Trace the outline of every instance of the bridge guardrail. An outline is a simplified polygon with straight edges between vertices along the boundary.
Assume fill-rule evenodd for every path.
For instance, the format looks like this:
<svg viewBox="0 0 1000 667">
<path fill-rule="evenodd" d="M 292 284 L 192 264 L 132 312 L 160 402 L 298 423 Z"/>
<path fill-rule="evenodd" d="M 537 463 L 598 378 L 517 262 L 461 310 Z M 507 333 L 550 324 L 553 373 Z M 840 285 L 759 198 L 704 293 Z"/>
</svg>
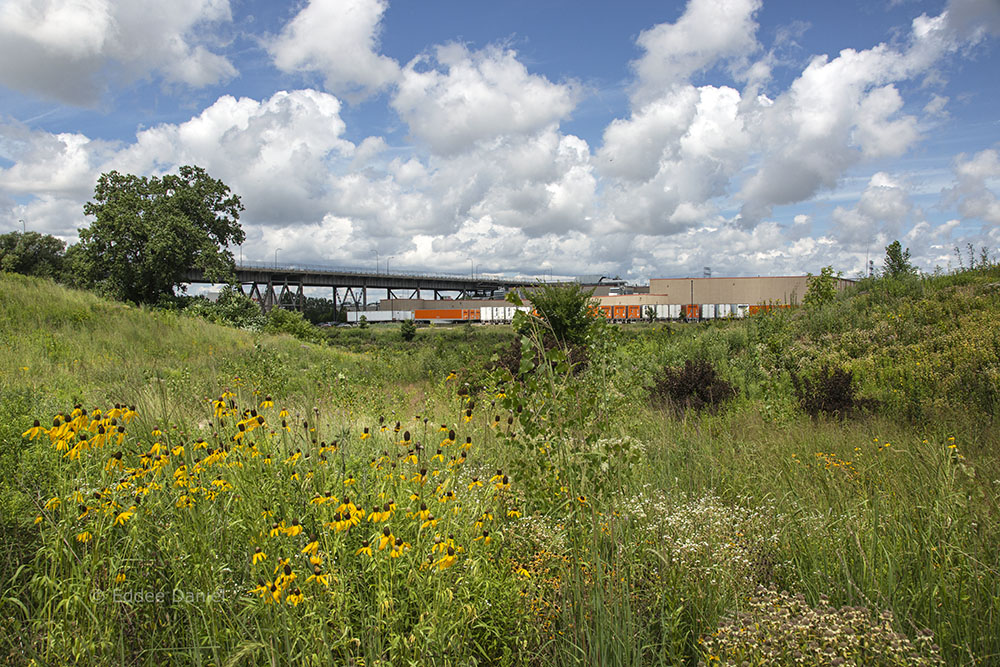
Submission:
<svg viewBox="0 0 1000 667">
<path fill-rule="evenodd" d="M 349 268 L 306 264 L 296 264 L 276 266 L 272 263 L 245 261 L 234 264 L 236 269 L 272 271 L 270 272 L 293 271 L 335 274 L 342 274 L 360 276 L 389 276 L 401 278 L 458 280 L 467 281 L 471 283 L 479 281 L 498 282 L 510 281 L 515 282 L 545 282 L 529 277 L 507 277 L 494 275 L 473 277 L 457 274 L 430 274 L 390 271 L 373 273 L 373 272 L 353 267 Z"/>
</svg>

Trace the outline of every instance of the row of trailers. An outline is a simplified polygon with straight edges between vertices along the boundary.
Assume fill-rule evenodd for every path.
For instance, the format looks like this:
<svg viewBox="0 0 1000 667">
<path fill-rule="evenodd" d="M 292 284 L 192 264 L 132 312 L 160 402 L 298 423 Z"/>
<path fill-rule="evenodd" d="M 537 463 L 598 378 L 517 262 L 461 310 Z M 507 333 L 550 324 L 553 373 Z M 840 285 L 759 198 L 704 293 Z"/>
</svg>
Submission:
<svg viewBox="0 0 1000 667">
<path fill-rule="evenodd" d="M 414 320 L 420 322 L 468 322 L 507 323 L 511 322 L 516 311 L 530 312 L 531 308 L 525 307 L 491 307 L 451 309 L 419 309 L 411 311 L 396 310 L 358 311 L 348 311 L 348 323 L 359 323 L 364 316 L 366 322 L 386 322 L 408 320 Z"/>
<path fill-rule="evenodd" d="M 623 322 L 653 319 L 657 320 L 694 321 L 720 319 L 739 319 L 776 309 L 785 309 L 791 307 L 786 305 L 714 304 L 651 304 L 647 305 L 602 305 L 598 307 L 601 315 L 610 321 Z"/>
<path fill-rule="evenodd" d="M 720 319 L 740 319 L 776 308 L 789 308 L 783 305 L 717 304 L 653 304 L 649 305 L 598 305 L 598 313 L 609 321 L 624 322 L 654 319 L 662 321 L 694 321 Z M 363 316 L 367 322 L 387 322 L 407 320 L 422 322 L 475 322 L 491 324 L 510 323 L 517 311 L 530 312 L 530 307 L 485 306 L 480 308 L 399 310 L 355 311 L 348 312 L 348 323 L 359 323 Z"/>
</svg>

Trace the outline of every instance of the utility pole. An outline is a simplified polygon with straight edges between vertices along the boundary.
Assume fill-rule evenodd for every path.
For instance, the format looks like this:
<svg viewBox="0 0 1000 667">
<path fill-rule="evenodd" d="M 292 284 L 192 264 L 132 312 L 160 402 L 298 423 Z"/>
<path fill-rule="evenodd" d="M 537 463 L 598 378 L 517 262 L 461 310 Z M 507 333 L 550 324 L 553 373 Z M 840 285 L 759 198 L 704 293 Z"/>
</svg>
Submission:
<svg viewBox="0 0 1000 667">
<path fill-rule="evenodd" d="M 281 251 L 281 247 L 275 249 L 274 254 L 274 268 L 277 269 L 277 254 L 280 249 Z"/>
<path fill-rule="evenodd" d="M 376 258 L 376 275 L 378 275 L 379 269 L 379 254 L 377 250 L 373 248 L 372 252 L 375 254 Z"/>
<path fill-rule="evenodd" d="M 26 234 L 25 222 L 23 219 L 19 219 L 19 221 L 22 225 L 22 233 L 23 235 Z"/>
</svg>

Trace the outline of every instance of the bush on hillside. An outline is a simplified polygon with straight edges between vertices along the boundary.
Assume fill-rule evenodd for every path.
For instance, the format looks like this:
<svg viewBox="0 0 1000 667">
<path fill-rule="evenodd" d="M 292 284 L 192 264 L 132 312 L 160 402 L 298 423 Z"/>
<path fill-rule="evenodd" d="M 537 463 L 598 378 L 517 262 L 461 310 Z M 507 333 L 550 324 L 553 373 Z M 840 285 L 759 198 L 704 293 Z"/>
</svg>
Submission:
<svg viewBox="0 0 1000 667">
<path fill-rule="evenodd" d="M 860 409 L 870 406 L 871 402 L 856 397 L 853 374 L 851 370 L 833 366 L 825 363 L 812 375 L 790 373 L 796 399 L 805 412 L 815 419 L 821 414 L 839 418 L 847 418 Z"/>
<path fill-rule="evenodd" d="M 539 316 L 548 326 L 560 344 L 569 346 L 586 344 L 588 335 L 597 323 L 592 302 L 592 292 L 575 283 L 560 285 L 544 285 L 530 292 L 528 296 Z"/>
<path fill-rule="evenodd" d="M 401 324 L 400 333 L 403 340 L 409 342 L 415 338 L 417 331 L 416 326 L 412 320 L 406 319 Z"/>
<path fill-rule="evenodd" d="M 300 312 L 274 308 L 268 313 L 266 326 L 262 330 L 268 333 L 287 333 L 298 339 L 315 343 L 323 343 L 326 339 L 322 333 L 305 319 Z"/>
<path fill-rule="evenodd" d="M 184 314 L 203 317 L 214 323 L 227 325 L 246 330 L 259 331 L 264 327 L 268 320 L 267 316 L 261 312 L 260 306 L 251 299 L 234 288 L 226 285 L 222 290 L 214 303 L 202 297 L 187 297 L 163 296 L 156 307 L 170 310 L 181 306 Z"/>
<path fill-rule="evenodd" d="M 679 412 L 691 409 L 698 411 L 707 410 L 713 413 L 738 394 L 736 388 L 720 377 L 711 363 L 706 360 L 689 360 L 681 367 L 666 367 L 654 379 L 650 392 L 650 400 L 656 407 L 668 406 Z"/>
</svg>

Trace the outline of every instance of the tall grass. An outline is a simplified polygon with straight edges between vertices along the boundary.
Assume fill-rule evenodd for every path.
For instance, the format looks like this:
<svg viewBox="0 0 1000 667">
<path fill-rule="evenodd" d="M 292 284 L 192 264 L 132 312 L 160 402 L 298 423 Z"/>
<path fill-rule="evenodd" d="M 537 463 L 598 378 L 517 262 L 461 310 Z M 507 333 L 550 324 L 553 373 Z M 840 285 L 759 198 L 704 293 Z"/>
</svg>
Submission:
<svg viewBox="0 0 1000 667">
<path fill-rule="evenodd" d="M 574 372 L 560 350 L 543 351 L 540 335 L 523 341 L 521 373 L 489 369 L 489 352 L 511 335 L 504 329 L 421 330 L 411 345 L 391 329 L 336 332 L 332 347 L 217 327 L 199 319 L 129 308 L 31 279 L 3 276 L 0 282 L 0 497 L 3 513 L 1 656 L 13 664 L 520 664 L 670 665 L 743 659 L 758 649 L 705 642 L 732 621 L 756 616 L 768 589 L 789 591 L 814 610 L 851 604 L 888 646 L 897 631 L 933 662 L 928 636 L 948 664 L 988 664 L 1000 658 L 1000 533 L 995 415 L 1000 301 L 991 285 L 999 276 L 985 269 L 976 275 L 897 283 L 868 282 L 827 307 L 721 324 L 630 326 L 594 343 L 586 371 Z M 651 403 L 648 387 L 661 369 L 690 360 L 710 362 L 739 394 L 717 413 L 663 411 Z M 36 418 L 46 427 L 77 404 L 109 410 L 116 402 L 137 407 L 122 445 L 95 447 L 69 459 L 50 437 L 21 438 Z M 790 373 L 834 363 L 851 370 L 874 408 L 848 420 L 804 415 L 791 388 Z M 313 500 L 329 491 L 373 511 L 394 499 L 392 517 L 337 531 L 337 508 Z M 383 526 L 407 543 L 396 559 L 377 547 Z M 233 441 L 251 410 L 267 424 Z M 444 566 L 434 536 L 462 548 Z M 421 528 L 420 503 L 427 504 L 439 523 Z M 201 471 L 187 485 L 175 486 L 180 467 Z M 310 533 L 316 535 L 318 565 L 308 562 Z M 281 583 L 270 602 L 259 584 Z M 330 579 L 305 583 L 315 566 Z M 300 535 L 285 532 L 294 518 L 306 528 Z M 283 557 L 297 578 L 281 579 Z M 123 451 L 123 470 L 111 463 L 116 449 Z M 357 553 L 366 538 L 374 556 Z M 162 473 L 141 473 L 159 460 Z M 257 546 L 268 560 L 252 563 Z"/>
</svg>

